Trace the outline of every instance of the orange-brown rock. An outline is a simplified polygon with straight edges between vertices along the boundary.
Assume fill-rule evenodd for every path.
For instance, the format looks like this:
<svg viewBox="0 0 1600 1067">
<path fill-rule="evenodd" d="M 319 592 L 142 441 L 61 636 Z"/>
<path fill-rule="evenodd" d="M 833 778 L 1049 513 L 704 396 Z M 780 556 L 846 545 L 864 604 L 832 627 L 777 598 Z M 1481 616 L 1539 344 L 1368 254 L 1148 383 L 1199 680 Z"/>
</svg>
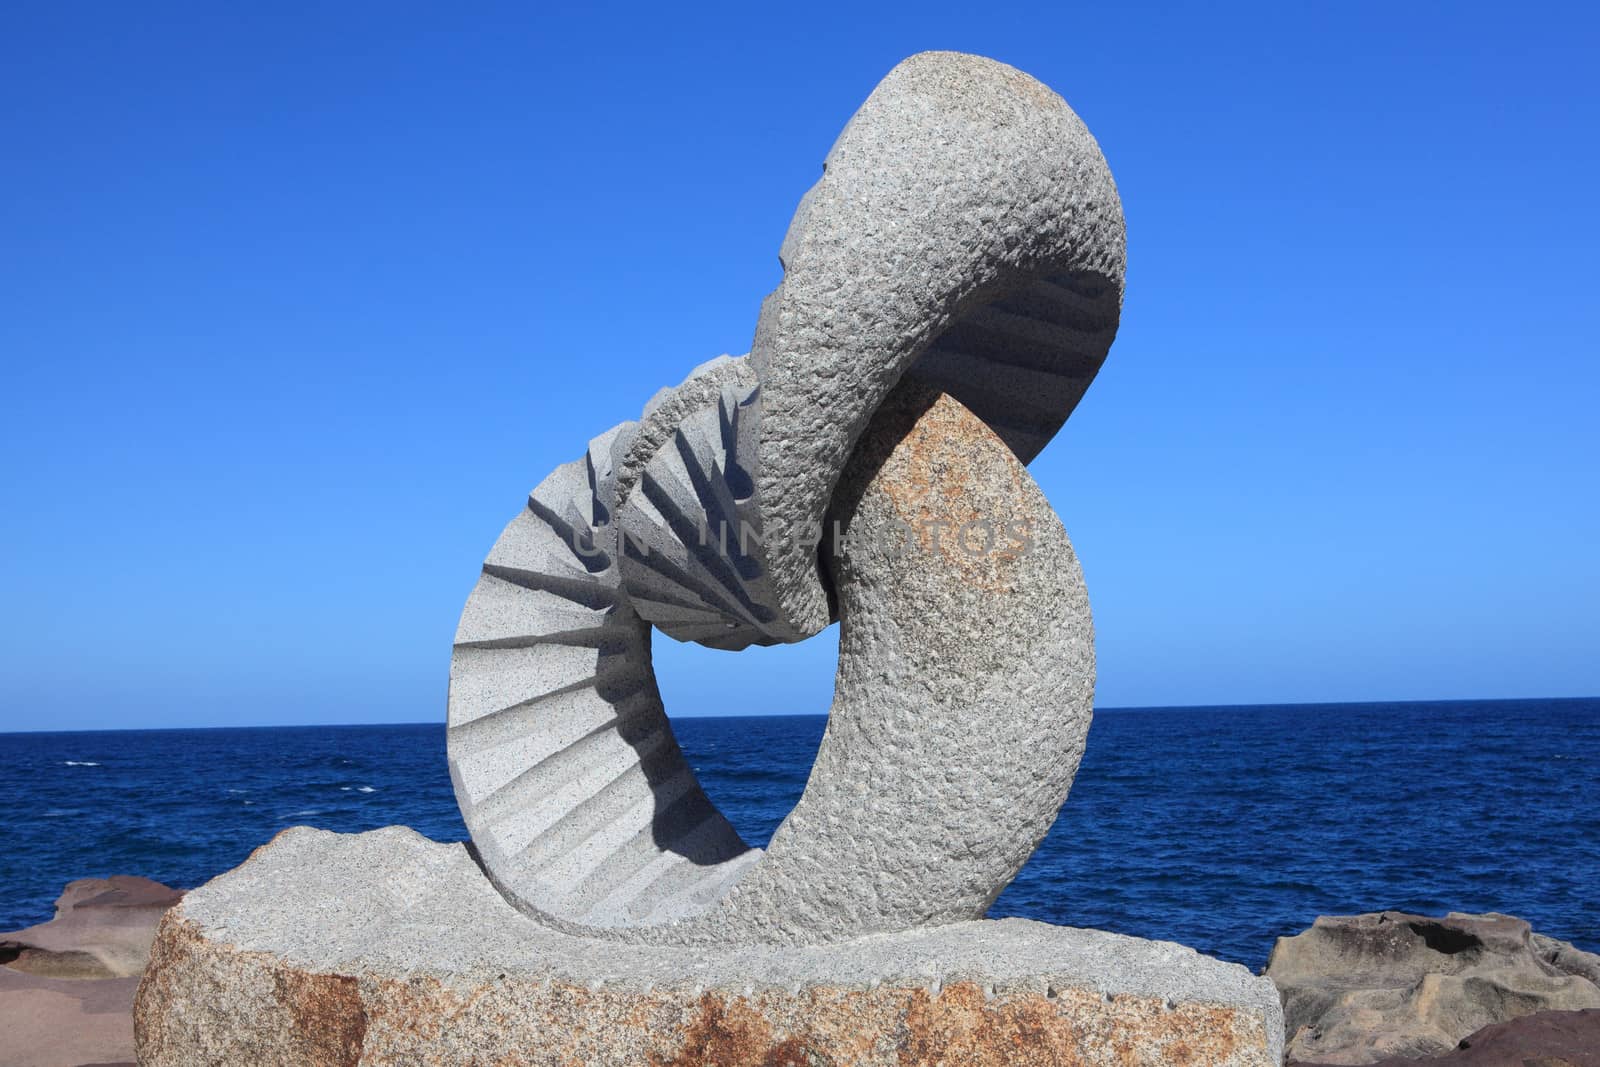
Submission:
<svg viewBox="0 0 1600 1067">
<path fill-rule="evenodd" d="M 130 876 L 79 879 L 68 884 L 56 902 L 55 917 L 49 922 L 0 936 L 0 962 L 12 969 L 49 978 L 96 979 L 138 977 L 144 969 L 156 929 L 165 911 L 183 897 L 181 892 L 146 878 Z"/>
</svg>

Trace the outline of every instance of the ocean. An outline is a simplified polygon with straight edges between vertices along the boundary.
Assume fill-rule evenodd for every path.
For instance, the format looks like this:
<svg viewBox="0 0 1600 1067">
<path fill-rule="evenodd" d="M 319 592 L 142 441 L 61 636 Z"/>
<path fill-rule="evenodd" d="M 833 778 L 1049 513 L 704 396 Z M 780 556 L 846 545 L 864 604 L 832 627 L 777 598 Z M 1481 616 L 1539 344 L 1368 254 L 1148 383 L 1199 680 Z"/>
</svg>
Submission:
<svg viewBox="0 0 1600 1067">
<path fill-rule="evenodd" d="M 1045 842 L 990 912 L 1176 941 L 1259 970 L 1277 937 L 1304 930 L 1316 916 L 1393 908 L 1428 913 L 1495 910 L 1527 918 L 1538 931 L 1600 951 L 1600 699 L 1103 710 L 1097 713 L 1073 792 Z M 0 829 L 0 931 L 47 920 L 63 884 L 77 877 L 135 874 L 190 888 L 236 865 L 281 828 L 302 823 L 348 833 L 401 822 L 439 841 L 465 838 L 447 774 L 442 725 L 0 734 L 8 810 Z M 675 719 L 678 739 L 709 793 L 751 844 L 765 844 L 804 786 L 826 718 L 805 716 Z"/>
</svg>

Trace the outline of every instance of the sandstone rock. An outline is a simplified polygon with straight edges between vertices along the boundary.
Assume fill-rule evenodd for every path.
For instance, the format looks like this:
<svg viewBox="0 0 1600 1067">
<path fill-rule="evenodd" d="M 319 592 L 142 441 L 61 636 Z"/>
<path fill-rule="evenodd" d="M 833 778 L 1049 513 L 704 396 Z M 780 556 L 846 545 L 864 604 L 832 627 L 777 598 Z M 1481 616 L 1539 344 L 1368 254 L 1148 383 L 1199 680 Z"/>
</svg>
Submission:
<svg viewBox="0 0 1600 1067">
<path fill-rule="evenodd" d="M 70 882 L 56 902 L 56 915 L 51 921 L 10 934 L 0 935 L 0 961 L 14 970 L 54 978 L 81 979 L 137 977 L 143 972 L 157 927 L 164 912 L 181 898 L 183 893 L 146 878 L 115 875 L 107 879 L 84 879 Z"/>
<path fill-rule="evenodd" d="M 57 902 L 53 921 L 0 937 L 0 1017 L 0 1063 L 38 1067 L 131 1062 L 133 1055 L 132 1003 L 158 925 L 164 912 L 181 898 L 182 893 L 145 878 L 118 876 L 107 879 L 86 879 L 70 882 Z"/>
<path fill-rule="evenodd" d="M 804 794 L 772 837 L 765 854 L 706 915 L 670 940 L 819 942 L 983 918 L 999 891 L 1018 873 L 1057 817 L 1082 757 L 1092 716 L 1095 638 L 1082 572 L 1066 531 L 1027 470 L 998 436 L 957 400 L 914 381 L 891 392 L 863 435 L 836 489 L 830 523 L 841 532 L 829 566 L 842 620 L 833 704 Z"/>
<path fill-rule="evenodd" d="M 1290 1057 L 1301 1062 L 1345 1065 L 1375 1063 L 1387 1057 L 1433 1057 L 1453 1050 L 1462 1039 L 1487 1026 L 1540 1012 L 1600 1008 L 1600 988 L 1590 979 L 1596 958 L 1562 943 L 1533 935 L 1526 921 L 1499 914 L 1471 915 L 1452 913 L 1441 920 L 1391 911 L 1348 917 L 1320 917 L 1309 931 L 1277 941 L 1265 973 L 1277 984 L 1283 999 Z"/>
<path fill-rule="evenodd" d="M 1018 920 L 961 923 L 828 945 L 700 948 L 628 945 L 566 935 L 523 916 L 496 892 L 463 846 L 434 843 L 403 827 L 355 836 L 298 828 L 282 833 L 241 867 L 190 893 L 164 920 L 134 1011 L 139 1060 L 148 1067 L 197 1064 L 469 1064 L 834 1065 L 990 1064 L 1249 1065 L 1277 1067 L 1281 1053 L 1281 1012 L 1270 982 L 1180 946 Z"/>
<path fill-rule="evenodd" d="M 1422 1062 L 1428 1067 L 1584 1067 L 1600 1067 L 1600 1011 L 1587 1010 L 1574 1012 L 1544 1012 L 1489 1026 L 1463 1039 L 1457 1050 L 1440 1057 Z M 1419 1061 L 1407 1058 L 1382 1060 L 1376 1067 L 1418 1067 Z"/>
<path fill-rule="evenodd" d="M 43 977 L 0 967 L 0 1063 L 10 1067 L 79 1067 L 83 1065 L 133 1061 L 134 1049 L 131 1009 L 139 978 L 121 978 L 84 981 Z"/>
<path fill-rule="evenodd" d="M 1600 955 L 1579 950 L 1572 945 L 1537 933 L 1532 933 L 1532 943 L 1540 958 L 1563 972 L 1583 977 L 1600 987 Z"/>
<path fill-rule="evenodd" d="M 566 518 L 613 514 L 591 491 L 610 476 L 599 453 L 556 469 L 501 535 L 463 612 L 452 659 L 447 735 L 452 782 L 479 859 L 501 892 L 527 915 L 570 933 L 645 943 L 822 942 L 982 917 L 1054 823 L 1080 762 L 1093 712 L 1093 626 L 1081 569 L 1064 527 L 1021 462 L 997 433 L 958 401 L 921 382 L 907 381 L 885 399 L 839 482 L 825 546 L 842 623 L 834 700 L 805 793 L 763 850 L 749 848 L 703 792 L 675 742 L 651 667 L 651 628 L 641 616 L 657 592 L 683 615 L 679 592 L 617 591 L 629 565 L 663 567 L 687 583 L 697 539 L 653 510 L 635 511 L 644 493 L 615 511 L 625 525 L 633 515 L 663 538 L 643 555 L 603 552 L 603 530 L 573 539 Z M 726 453 L 695 451 L 738 440 L 739 402 L 672 437 L 678 443 L 646 466 L 647 485 L 684 487 L 679 512 L 712 509 L 738 492 L 705 473 L 740 468 Z"/>
</svg>

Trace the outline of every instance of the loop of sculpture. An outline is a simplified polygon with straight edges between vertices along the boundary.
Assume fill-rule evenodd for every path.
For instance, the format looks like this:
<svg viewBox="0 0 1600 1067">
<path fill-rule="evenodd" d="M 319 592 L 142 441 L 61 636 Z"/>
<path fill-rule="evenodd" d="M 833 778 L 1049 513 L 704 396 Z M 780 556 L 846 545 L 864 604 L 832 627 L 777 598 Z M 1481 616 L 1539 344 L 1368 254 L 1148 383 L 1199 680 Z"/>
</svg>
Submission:
<svg viewBox="0 0 1600 1067">
<path fill-rule="evenodd" d="M 828 154 L 822 179 L 803 197 L 780 251 L 785 278 L 763 303 L 749 355 L 709 361 L 542 481 L 493 547 L 458 625 L 451 673 L 448 742 L 452 781 L 481 863 L 503 895 L 527 915 L 572 934 L 667 944 L 746 942 L 818 943 L 979 918 L 1036 848 L 1067 796 L 1090 726 L 1094 672 L 1092 624 L 1080 569 L 1063 527 L 1025 469 L 1066 420 L 1105 359 L 1118 325 L 1124 280 L 1124 225 L 1118 194 L 1097 144 L 1066 102 L 1035 79 L 978 56 L 931 52 L 903 61 L 871 94 Z M 841 628 L 836 690 L 825 735 L 803 796 L 764 851 L 748 847 L 705 795 L 674 741 L 651 668 L 651 631 L 721 649 L 804 640 L 837 619 Z"/>
</svg>

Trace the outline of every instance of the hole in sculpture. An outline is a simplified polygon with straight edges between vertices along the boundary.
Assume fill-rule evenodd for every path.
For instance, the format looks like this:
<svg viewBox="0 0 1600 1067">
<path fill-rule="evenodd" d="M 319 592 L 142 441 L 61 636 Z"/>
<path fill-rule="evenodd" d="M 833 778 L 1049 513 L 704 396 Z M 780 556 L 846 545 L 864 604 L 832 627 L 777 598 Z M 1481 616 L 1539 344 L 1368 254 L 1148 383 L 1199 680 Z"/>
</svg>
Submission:
<svg viewBox="0 0 1600 1067">
<path fill-rule="evenodd" d="M 820 743 L 832 698 L 838 651 L 838 624 L 799 644 L 751 647 L 731 653 L 673 640 L 657 632 L 651 640 L 658 685 L 678 743 L 706 794 L 750 846 L 763 848 L 802 794 Z"/>
</svg>

